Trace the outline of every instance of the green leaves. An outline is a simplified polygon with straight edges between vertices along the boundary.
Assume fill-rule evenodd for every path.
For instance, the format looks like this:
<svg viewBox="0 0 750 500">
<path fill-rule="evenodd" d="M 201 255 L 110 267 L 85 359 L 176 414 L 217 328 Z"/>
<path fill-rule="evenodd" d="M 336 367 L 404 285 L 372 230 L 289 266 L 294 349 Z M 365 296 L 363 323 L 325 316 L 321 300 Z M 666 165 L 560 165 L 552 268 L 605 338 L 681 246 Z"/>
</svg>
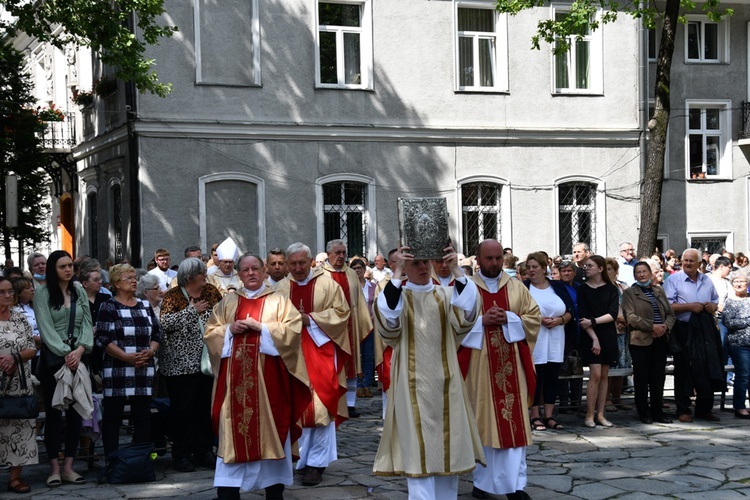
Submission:
<svg viewBox="0 0 750 500">
<path fill-rule="evenodd" d="M 39 2 L 29 2 L 25 0 L 0 0 L 6 8 L 17 20 L 14 24 L 0 23 L 0 35 L 4 31 L 10 36 L 19 30 L 61 48 L 68 44 L 87 46 L 99 53 L 103 62 L 116 68 L 116 77 L 125 80 L 133 80 L 140 93 L 150 92 L 163 97 L 171 91 L 171 85 L 160 83 L 155 70 L 155 60 L 143 57 L 147 46 L 157 44 L 161 38 L 171 37 L 178 27 L 159 25 L 156 19 L 164 13 L 163 0 L 122 0 L 115 2 L 108 0 L 47 0 Z M 56 31 L 57 26 L 65 27 L 63 32 Z"/>
</svg>

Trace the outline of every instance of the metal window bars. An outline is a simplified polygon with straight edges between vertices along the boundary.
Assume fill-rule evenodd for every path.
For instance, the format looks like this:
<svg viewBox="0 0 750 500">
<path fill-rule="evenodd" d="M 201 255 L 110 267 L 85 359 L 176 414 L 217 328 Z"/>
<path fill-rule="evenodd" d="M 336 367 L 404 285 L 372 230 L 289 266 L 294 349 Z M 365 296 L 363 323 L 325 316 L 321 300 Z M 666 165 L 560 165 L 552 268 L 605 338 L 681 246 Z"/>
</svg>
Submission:
<svg viewBox="0 0 750 500">
<path fill-rule="evenodd" d="M 589 244 L 591 248 L 595 248 L 596 224 L 596 185 L 584 182 L 568 182 L 558 186 L 559 218 L 559 248 L 560 254 L 571 254 L 573 245 L 578 242 L 584 242 Z"/>
<path fill-rule="evenodd" d="M 499 239 L 501 228 L 501 216 L 500 203 L 502 185 L 486 182 L 474 182 L 463 185 L 461 190 L 462 204 L 463 249 L 466 256 L 476 255 L 479 243 L 483 240 L 490 238 Z"/>
<path fill-rule="evenodd" d="M 359 255 L 365 257 L 367 245 L 367 184 L 351 181 L 341 181 L 323 184 L 323 210 L 325 242 L 335 239 L 341 239 L 346 242 L 349 256 Z"/>
</svg>

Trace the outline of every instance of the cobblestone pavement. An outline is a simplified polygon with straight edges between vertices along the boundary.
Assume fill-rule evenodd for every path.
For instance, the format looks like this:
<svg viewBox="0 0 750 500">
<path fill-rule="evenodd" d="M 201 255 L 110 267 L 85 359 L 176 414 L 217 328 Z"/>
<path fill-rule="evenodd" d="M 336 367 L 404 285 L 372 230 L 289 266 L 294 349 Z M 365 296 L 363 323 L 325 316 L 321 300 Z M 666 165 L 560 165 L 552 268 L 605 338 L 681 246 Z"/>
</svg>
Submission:
<svg viewBox="0 0 750 500">
<path fill-rule="evenodd" d="M 748 449 L 750 422 L 734 418 L 732 412 L 719 412 L 723 421 L 645 425 L 637 420 L 635 410 L 607 414 L 616 427 L 588 429 L 577 415 L 560 415 L 559 421 L 566 427 L 561 431 L 534 431 L 534 444 L 528 448 L 528 492 L 534 500 L 555 499 L 639 499 L 643 498 L 728 499 L 750 496 L 750 453 Z M 299 475 L 295 476 L 295 485 L 286 488 L 285 498 L 327 500 L 367 498 L 382 499 L 406 499 L 406 480 L 400 477 L 374 477 L 371 472 L 381 430 L 381 398 L 377 394 L 374 398 L 357 400 L 362 417 L 348 421 L 339 428 L 339 459 L 326 470 L 322 484 L 313 488 L 301 487 Z M 169 454 L 156 460 L 157 482 L 139 485 L 96 485 L 96 471 L 85 472 L 86 462 L 78 461 L 75 468 L 90 481 L 84 486 L 67 485 L 51 490 L 44 485 L 48 469 L 45 464 L 26 467 L 22 476 L 32 487 L 32 494 L 23 495 L 0 492 L 0 499 L 22 498 L 49 499 L 180 498 L 210 499 L 216 496 L 212 487 L 213 471 L 200 468 L 193 473 L 177 473 L 171 467 L 171 458 Z M 471 475 L 460 478 L 459 498 L 471 498 Z M 265 495 L 262 491 L 243 494 L 243 499 L 261 499 Z"/>
</svg>

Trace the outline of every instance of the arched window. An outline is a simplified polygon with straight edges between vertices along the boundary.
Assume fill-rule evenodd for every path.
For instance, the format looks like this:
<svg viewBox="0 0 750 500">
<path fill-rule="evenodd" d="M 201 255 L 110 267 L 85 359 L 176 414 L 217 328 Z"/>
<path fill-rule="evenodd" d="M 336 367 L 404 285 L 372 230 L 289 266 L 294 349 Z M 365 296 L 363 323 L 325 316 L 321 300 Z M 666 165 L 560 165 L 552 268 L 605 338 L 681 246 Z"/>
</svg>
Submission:
<svg viewBox="0 0 750 500">
<path fill-rule="evenodd" d="M 558 222 L 559 248 L 560 254 L 571 254 L 573 245 L 578 242 L 588 243 L 593 252 L 596 247 L 597 239 L 597 183 L 583 181 L 562 182 L 557 186 L 558 202 Z"/>
<path fill-rule="evenodd" d="M 476 255 L 478 246 L 481 241 L 488 238 L 502 240 L 502 226 L 501 205 L 502 185 L 491 182 L 468 182 L 461 186 L 460 200 L 461 200 L 463 249 L 464 255 Z"/>
<path fill-rule="evenodd" d="M 375 190 L 373 181 L 365 176 L 351 174 L 328 176 L 318 180 L 318 209 L 322 225 L 318 232 L 318 249 L 323 249 L 328 241 L 335 239 L 342 239 L 346 242 L 349 256 L 359 255 L 367 258 L 374 257 L 374 229 L 370 215 L 370 207 L 375 205 Z"/>
</svg>

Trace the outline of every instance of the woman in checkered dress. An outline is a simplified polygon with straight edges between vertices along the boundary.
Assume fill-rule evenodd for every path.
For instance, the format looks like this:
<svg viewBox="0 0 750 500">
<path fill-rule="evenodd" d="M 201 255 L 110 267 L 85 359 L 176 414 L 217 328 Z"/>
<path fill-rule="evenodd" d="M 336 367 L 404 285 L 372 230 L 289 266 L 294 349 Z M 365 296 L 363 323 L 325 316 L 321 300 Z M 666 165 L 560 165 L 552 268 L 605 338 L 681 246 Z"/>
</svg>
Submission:
<svg viewBox="0 0 750 500">
<path fill-rule="evenodd" d="M 158 349 L 161 334 L 160 325 L 149 303 L 135 297 L 137 285 L 135 269 L 126 263 L 111 267 L 110 276 L 114 297 L 101 305 L 96 326 L 96 341 L 105 353 L 103 368 L 104 397 L 103 402 L 103 442 L 106 457 L 118 449 L 120 429 L 126 398 L 129 398 L 131 413 L 129 420 L 134 426 L 133 442 L 139 443 L 151 441 L 150 416 L 150 405 L 155 372 L 154 355 Z"/>
</svg>

